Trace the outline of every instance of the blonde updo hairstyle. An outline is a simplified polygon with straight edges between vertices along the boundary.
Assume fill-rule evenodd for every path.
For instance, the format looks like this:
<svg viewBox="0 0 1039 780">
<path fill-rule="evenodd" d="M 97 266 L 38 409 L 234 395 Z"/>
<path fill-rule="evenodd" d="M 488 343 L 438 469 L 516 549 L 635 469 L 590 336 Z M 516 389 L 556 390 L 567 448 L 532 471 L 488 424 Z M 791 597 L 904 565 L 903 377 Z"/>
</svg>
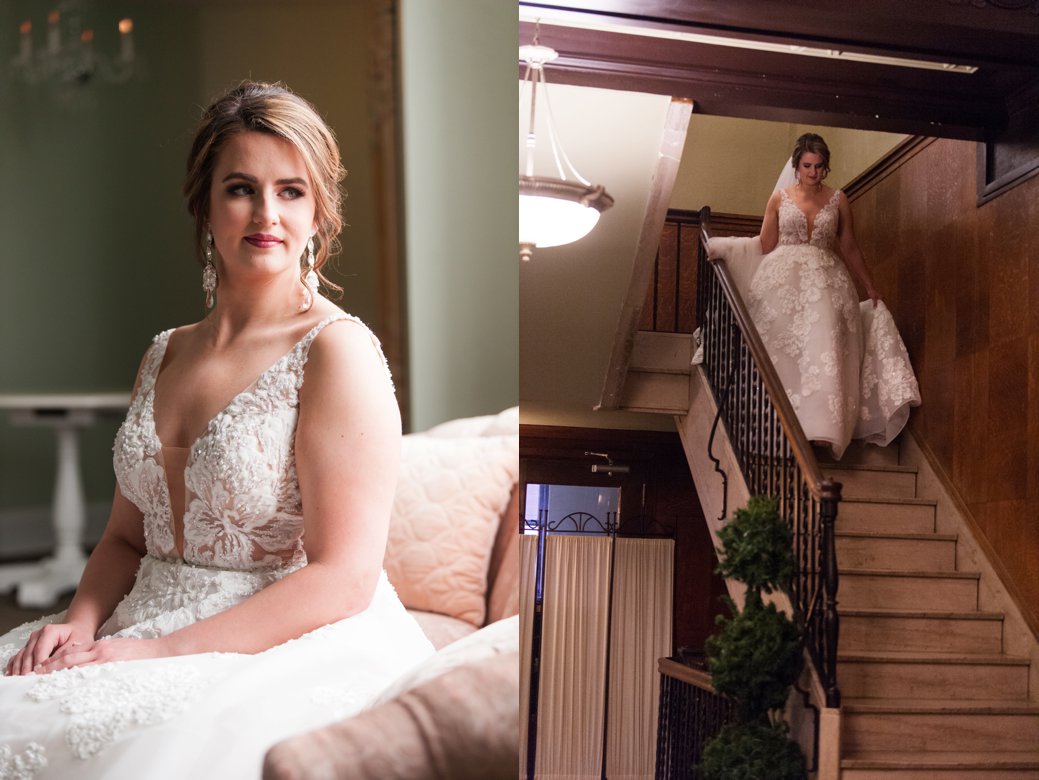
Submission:
<svg viewBox="0 0 1039 780">
<path fill-rule="evenodd" d="M 825 141 L 820 135 L 813 133 L 805 133 L 797 139 L 791 157 L 791 164 L 796 174 L 802 157 L 806 153 L 813 153 L 822 156 L 824 168 L 822 177 L 824 180 L 829 173 L 830 151 Z"/>
<path fill-rule="evenodd" d="M 258 132 L 273 135 L 291 143 L 301 155 L 307 170 L 316 204 L 315 269 L 323 284 L 340 293 L 342 288 L 323 276 L 322 269 L 330 258 L 340 250 L 338 239 L 343 223 L 341 214 L 342 192 L 339 186 L 346 174 L 334 134 L 310 103 L 279 83 L 244 81 L 215 101 L 205 110 L 191 145 L 183 189 L 188 211 L 194 219 L 196 248 L 199 261 L 204 265 L 204 244 L 208 221 L 212 180 L 217 157 L 231 137 L 244 132 Z"/>
</svg>

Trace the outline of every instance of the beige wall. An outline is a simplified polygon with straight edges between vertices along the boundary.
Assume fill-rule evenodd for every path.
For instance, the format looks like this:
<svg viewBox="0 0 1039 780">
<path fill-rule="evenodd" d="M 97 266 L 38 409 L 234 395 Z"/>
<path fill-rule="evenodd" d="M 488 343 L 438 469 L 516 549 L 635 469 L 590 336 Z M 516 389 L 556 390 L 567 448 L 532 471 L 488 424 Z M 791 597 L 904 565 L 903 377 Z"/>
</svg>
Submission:
<svg viewBox="0 0 1039 780">
<path fill-rule="evenodd" d="M 831 151 L 831 171 L 826 184 L 839 188 L 870 166 L 906 136 L 896 134 L 860 131 L 845 129 L 700 115 L 694 113 L 691 120 L 679 174 L 671 201 L 673 208 L 697 211 L 706 204 L 717 212 L 760 216 L 782 169 L 789 158 L 796 139 L 804 132 L 814 132 L 823 136 Z"/>
</svg>

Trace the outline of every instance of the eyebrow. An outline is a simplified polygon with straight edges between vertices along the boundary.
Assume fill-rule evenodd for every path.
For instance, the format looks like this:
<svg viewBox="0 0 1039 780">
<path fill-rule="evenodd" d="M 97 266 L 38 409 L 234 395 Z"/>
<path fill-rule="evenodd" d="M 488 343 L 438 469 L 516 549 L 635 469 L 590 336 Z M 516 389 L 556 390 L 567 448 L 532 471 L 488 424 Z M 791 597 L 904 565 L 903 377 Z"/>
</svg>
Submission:
<svg viewBox="0 0 1039 780">
<path fill-rule="evenodd" d="M 247 173 L 232 171 L 225 176 L 221 181 L 222 183 L 234 179 L 240 179 L 254 183 L 258 181 L 257 178 Z M 296 184 L 305 186 L 309 183 L 303 178 L 298 177 L 278 179 L 275 183 L 281 185 Z"/>
</svg>

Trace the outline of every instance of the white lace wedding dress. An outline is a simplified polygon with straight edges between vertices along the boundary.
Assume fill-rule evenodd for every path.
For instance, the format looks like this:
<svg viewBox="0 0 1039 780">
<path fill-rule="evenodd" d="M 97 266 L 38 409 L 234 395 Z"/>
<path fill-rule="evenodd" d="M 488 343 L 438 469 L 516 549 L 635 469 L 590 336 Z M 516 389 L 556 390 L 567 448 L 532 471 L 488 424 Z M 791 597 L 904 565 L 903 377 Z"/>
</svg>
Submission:
<svg viewBox="0 0 1039 780">
<path fill-rule="evenodd" d="M 920 404 L 919 388 L 904 345 L 888 309 L 881 301 L 875 309 L 869 300 L 859 303 L 852 279 L 836 251 L 839 219 L 837 189 L 814 220 L 810 234 L 807 217 L 785 190 L 781 190 L 778 246 L 761 260 L 751 280 L 747 297 L 748 308 L 808 439 L 829 443 L 835 457 L 840 458 L 852 437 L 883 446 L 895 438 L 908 420 L 909 408 Z"/>
<path fill-rule="evenodd" d="M 259 778 L 264 751 L 279 739 L 356 713 L 397 677 L 431 655 L 433 648 L 403 607 L 383 573 L 368 610 L 258 654 L 213 653 L 82 667 L 40 676 L 0 677 L 0 778 Z M 211 420 L 205 433 L 191 446 L 184 472 L 184 556 L 175 550 L 169 487 L 153 416 L 154 384 L 171 331 L 160 333 L 146 357 L 138 391 L 114 444 L 114 466 L 120 490 L 143 511 L 147 551 L 133 587 L 98 633 L 108 636 L 155 638 L 231 607 L 307 562 L 302 543 L 303 522 L 293 443 L 304 367 L 311 342 L 326 325 L 348 315 L 336 315 L 324 320 Z M 0 663 L 4 664 L 24 643 L 31 630 L 62 615 L 27 624 L 0 638 Z"/>
</svg>

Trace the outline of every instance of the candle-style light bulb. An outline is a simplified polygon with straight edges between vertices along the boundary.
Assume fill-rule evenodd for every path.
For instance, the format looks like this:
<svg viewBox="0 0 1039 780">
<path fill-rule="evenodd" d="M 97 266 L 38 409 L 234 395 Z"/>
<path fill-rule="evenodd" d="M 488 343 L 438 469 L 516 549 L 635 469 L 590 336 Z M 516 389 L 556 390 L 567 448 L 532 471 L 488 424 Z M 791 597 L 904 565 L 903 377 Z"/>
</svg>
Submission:
<svg viewBox="0 0 1039 780">
<path fill-rule="evenodd" d="M 135 54 L 133 36 L 133 20 L 129 18 L 123 18 L 118 23 L 118 28 L 120 35 L 120 54 L 121 60 L 125 63 L 132 62 Z"/>
<path fill-rule="evenodd" d="M 51 10 L 48 15 L 47 53 L 51 55 L 55 55 L 59 53 L 61 48 L 60 37 L 60 12 L 57 10 Z"/>
<path fill-rule="evenodd" d="M 30 20 L 26 20 L 21 23 L 19 27 L 20 35 L 20 46 L 19 50 L 18 63 L 22 65 L 28 65 L 32 57 L 32 42 L 31 38 L 32 24 Z"/>
</svg>

